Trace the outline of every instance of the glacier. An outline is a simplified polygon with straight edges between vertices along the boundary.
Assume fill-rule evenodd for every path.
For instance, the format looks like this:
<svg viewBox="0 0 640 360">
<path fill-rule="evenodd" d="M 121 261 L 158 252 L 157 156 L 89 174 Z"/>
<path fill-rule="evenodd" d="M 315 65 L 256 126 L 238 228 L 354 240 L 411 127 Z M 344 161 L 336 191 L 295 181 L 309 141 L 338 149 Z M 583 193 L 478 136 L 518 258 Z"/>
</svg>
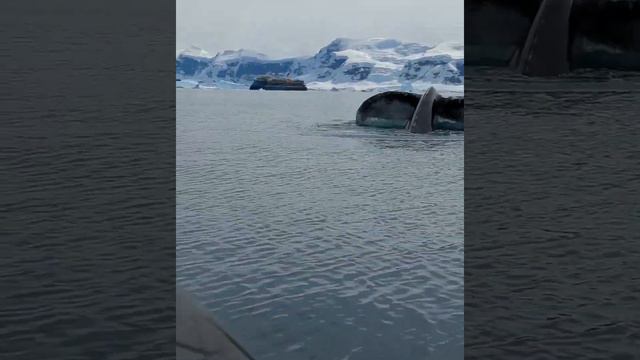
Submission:
<svg viewBox="0 0 640 360">
<path fill-rule="evenodd" d="M 203 49 L 194 46 L 176 53 L 176 87 L 186 87 L 240 89 L 247 89 L 256 77 L 263 75 L 269 75 L 303 80 L 311 90 L 341 90 L 374 91 L 397 90 L 422 92 L 432 86 L 448 92 L 463 92 L 464 76 L 464 49 L 462 44 L 447 42 L 432 46 L 386 38 L 356 39 L 338 38 L 322 48 L 314 56 L 273 59 L 262 53 L 244 49 L 223 51 L 212 56 Z"/>
</svg>

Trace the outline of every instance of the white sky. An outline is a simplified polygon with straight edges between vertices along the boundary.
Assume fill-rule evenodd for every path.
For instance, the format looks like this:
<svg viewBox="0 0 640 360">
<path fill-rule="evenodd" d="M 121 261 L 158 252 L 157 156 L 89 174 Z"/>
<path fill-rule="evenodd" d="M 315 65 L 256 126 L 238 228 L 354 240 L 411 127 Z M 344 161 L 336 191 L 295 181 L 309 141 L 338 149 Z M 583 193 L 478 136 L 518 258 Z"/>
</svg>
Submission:
<svg viewBox="0 0 640 360">
<path fill-rule="evenodd" d="M 218 51 L 243 48 L 262 52 L 274 58 L 292 56 L 311 55 L 337 37 L 357 38 L 386 37 L 429 44 L 447 41 L 463 42 L 464 0 L 176 0 L 177 16 L 176 22 L 177 50 L 194 45 L 203 48 L 213 55 Z"/>
</svg>

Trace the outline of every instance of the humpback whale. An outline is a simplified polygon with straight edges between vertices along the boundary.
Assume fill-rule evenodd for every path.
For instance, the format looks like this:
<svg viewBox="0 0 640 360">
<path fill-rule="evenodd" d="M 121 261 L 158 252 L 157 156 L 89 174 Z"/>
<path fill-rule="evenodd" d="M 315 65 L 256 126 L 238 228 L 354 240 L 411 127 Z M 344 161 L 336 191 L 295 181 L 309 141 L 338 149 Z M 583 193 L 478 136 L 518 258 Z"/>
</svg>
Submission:
<svg viewBox="0 0 640 360">
<path fill-rule="evenodd" d="M 384 128 L 405 128 L 412 119 L 413 115 L 420 100 L 420 95 L 405 92 L 395 91 L 389 91 L 374 95 L 363 102 L 357 111 L 356 118 L 356 124 L 362 126 L 368 126 Z"/>
<path fill-rule="evenodd" d="M 413 133 L 426 133 L 436 130 L 464 130 L 464 99 L 460 97 L 445 97 L 438 93 L 432 86 L 426 93 L 421 96 L 417 94 L 397 91 L 390 91 L 377 94 L 364 101 L 357 111 L 356 118 L 356 125 L 386 128 L 406 129 Z"/>
<path fill-rule="evenodd" d="M 468 0 L 465 7 L 465 48 L 467 65 L 510 66 L 522 74 L 533 76 L 557 75 L 581 68 L 604 68 L 622 70 L 640 70 L 640 1 L 632 0 Z"/>
</svg>

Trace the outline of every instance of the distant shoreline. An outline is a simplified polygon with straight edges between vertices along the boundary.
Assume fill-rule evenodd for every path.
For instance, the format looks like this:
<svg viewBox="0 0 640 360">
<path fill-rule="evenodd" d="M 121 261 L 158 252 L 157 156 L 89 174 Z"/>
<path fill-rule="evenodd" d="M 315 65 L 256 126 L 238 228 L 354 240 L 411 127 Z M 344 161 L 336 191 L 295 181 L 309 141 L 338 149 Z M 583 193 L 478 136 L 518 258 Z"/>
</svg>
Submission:
<svg viewBox="0 0 640 360">
<path fill-rule="evenodd" d="M 365 86 L 368 84 L 361 84 L 360 88 L 358 83 L 351 83 L 345 86 L 345 84 L 324 84 L 321 87 L 314 83 L 307 84 L 308 91 L 323 92 L 356 92 L 375 93 L 387 91 L 401 91 L 417 93 L 424 93 L 431 85 L 441 92 L 460 93 L 464 93 L 464 85 L 436 84 L 425 84 L 419 87 L 404 87 L 400 85 L 374 87 L 376 86 Z M 208 84 L 201 82 L 199 83 L 194 80 L 181 80 L 176 82 L 176 89 L 209 90 L 228 91 L 250 91 L 250 84 L 225 83 L 221 87 L 216 84 Z"/>
<path fill-rule="evenodd" d="M 267 76 L 304 82 L 309 90 L 337 90 L 374 91 L 389 90 L 422 92 L 434 85 L 443 89 L 457 89 L 464 84 L 464 45 L 455 43 L 444 43 L 429 45 L 384 38 L 360 39 L 337 38 L 321 49 L 314 56 L 304 56 L 282 59 L 273 59 L 264 54 L 245 49 L 229 50 L 212 55 L 202 49 L 195 47 L 183 50 L 176 58 L 176 78 L 180 80 L 178 87 L 223 88 L 248 88 L 255 79 L 261 76 Z"/>
</svg>

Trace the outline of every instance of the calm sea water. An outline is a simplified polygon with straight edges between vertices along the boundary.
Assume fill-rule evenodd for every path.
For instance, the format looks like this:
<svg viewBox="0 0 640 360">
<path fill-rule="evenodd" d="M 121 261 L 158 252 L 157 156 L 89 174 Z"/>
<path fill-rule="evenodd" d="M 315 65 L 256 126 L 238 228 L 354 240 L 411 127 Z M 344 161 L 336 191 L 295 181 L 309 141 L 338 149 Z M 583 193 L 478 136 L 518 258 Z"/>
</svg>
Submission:
<svg viewBox="0 0 640 360">
<path fill-rule="evenodd" d="M 639 222 L 640 180 L 637 169 L 640 163 L 638 116 L 640 112 L 640 73 L 585 70 L 554 78 L 526 78 L 505 69 L 468 68 L 465 83 L 466 151 L 465 182 L 465 359 L 638 359 L 640 352 L 640 263 Z"/>
<path fill-rule="evenodd" d="M 173 87 L 175 33 L 171 29 L 175 20 L 175 1 L 134 2 L 120 3 L 71 0 L 62 2 L 3 2 L 0 53 L 3 64 L 0 68 L 0 118 L 0 330 L 0 359 L 23 360 L 65 359 L 142 360 L 175 360 L 175 220 L 175 151 Z M 148 14 L 152 3 L 154 16 Z"/>
<path fill-rule="evenodd" d="M 342 359 L 461 359 L 463 355 L 463 165 L 464 137 L 462 133 L 410 134 L 401 130 L 385 130 L 357 127 L 354 123 L 356 109 L 370 94 L 346 92 L 256 92 L 177 89 L 177 282 L 194 293 L 231 335 L 259 360 Z"/>
</svg>

